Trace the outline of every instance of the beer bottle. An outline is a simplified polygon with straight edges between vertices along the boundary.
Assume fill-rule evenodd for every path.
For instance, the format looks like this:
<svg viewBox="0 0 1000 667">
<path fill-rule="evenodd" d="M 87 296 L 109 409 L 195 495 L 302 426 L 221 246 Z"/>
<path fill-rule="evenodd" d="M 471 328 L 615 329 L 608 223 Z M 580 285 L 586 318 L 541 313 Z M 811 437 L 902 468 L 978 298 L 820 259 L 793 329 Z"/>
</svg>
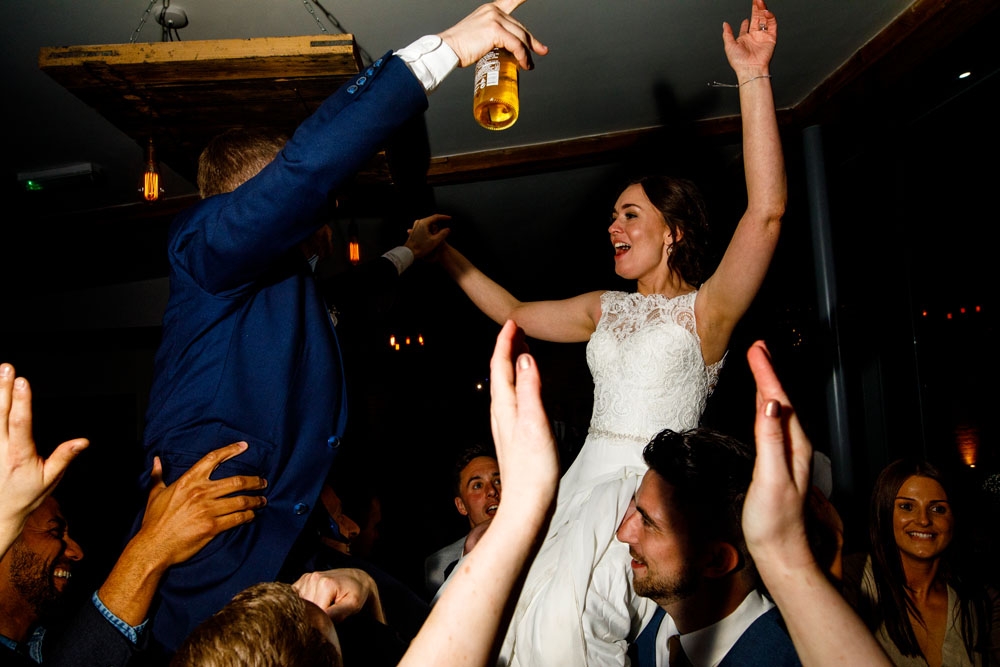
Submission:
<svg viewBox="0 0 1000 667">
<path fill-rule="evenodd" d="M 483 127 L 490 130 L 503 130 L 513 125 L 518 116 L 519 108 L 518 85 L 518 64 L 513 54 L 505 49 L 498 47 L 489 52 L 478 61 L 475 68 L 473 109 L 476 121 Z"/>
</svg>

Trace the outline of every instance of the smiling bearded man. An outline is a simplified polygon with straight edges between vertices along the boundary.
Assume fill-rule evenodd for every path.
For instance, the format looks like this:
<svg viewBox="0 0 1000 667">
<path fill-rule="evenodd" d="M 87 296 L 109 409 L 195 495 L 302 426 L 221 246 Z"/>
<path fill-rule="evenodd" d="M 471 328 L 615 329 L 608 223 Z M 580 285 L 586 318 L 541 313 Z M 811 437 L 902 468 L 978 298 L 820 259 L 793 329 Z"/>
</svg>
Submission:
<svg viewBox="0 0 1000 667">
<path fill-rule="evenodd" d="M 802 667 L 776 606 L 764 592 L 741 530 L 742 507 L 754 468 L 754 450 L 734 438 L 709 429 L 697 428 L 679 432 L 664 428 L 642 451 L 648 467 L 617 533 L 617 538 L 628 545 L 635 594 L 655 600 L 659 608 L 629 649 L 631 664 L 640 667 L 664 665 L 716 665 L 720 667 Z"/>
<path fill-rule="evenodd" d="M 57 585 L 56 579 L 67 582 L 72 575 L 70 569 L 53 562 L 48 562 L 21 542 L 15 542 L 10 549 L 10 586 L 19 593 L 24 602 L 33 608 L 39 617 L 44 616 L 62 596 L 62 587 Z"/>
<path fill-rule="evenodd" d="M 28 516 L 24 529 L 0 562 L 0 644 L 23 656 L 30 655 L 33 662 L 40 662 L 41 641 L 44 631 L 39 628 L 39 624 L 64 595 L 75 563 L 83 558 L 83 550 L 69 535 L 67 523 L 56 500 L 50 496 Z"/>
</svg>

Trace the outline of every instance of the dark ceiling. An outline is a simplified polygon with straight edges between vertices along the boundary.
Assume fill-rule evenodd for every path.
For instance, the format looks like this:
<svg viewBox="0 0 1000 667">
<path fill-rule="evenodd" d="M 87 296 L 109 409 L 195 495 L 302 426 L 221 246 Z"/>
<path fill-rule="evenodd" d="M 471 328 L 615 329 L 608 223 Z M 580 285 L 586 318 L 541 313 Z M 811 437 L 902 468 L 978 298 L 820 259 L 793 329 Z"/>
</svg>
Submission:
<svg viewBox="0 0 1000 667">
<path fill-rule="evenodd" d="M 644 142 L 648 132 L 675 124 L 698 124 L 706 134 L 731 132 L 735 127 L 724 120 L 739 112 L 732 90 L 705 85 L 732 78 L 721 47 L 721 22 L 739 23 L 749 10 L 748 0 L 724 0 L 716 3 L 688 2 L 574 3 L 528 1 L 514 13 L 552 49 L 522 80 L 522 116 L 509 131 L 493 133 L 480 129 L 471 118 L 471 71 L 455 72 L 433 96 L 425 121 L 431 161 L 430 178 L 434 183 L 485 179 L 498 173 L 593 161 L 614 150 Z M 348 33 L 355 35 L 362 63 L 425 33 L 441 31 L 475 8 L 476 2 L 421 2 L 419 12 L 402 11 L 390 0 L 350 3 L 285 0 L 220 0 L 210 3 L 166 1 L 170 13 L 186 17 L 187 26 L 166 34 L 156 20 L 161 2 L 74 3 L 40 0 L 21 10 L 2 26 L 6 91 L 17 102 L 7 116 L 11 132 L 2 158 L 9 196 L 16 195 L 16 175 L 76 165 L 92 165 L 96 175 L 67 195 L 57 190 L 25 200 L 29 210 L 57 214 L 137 203 L 137 179 L 143 164 L 145 146 L 106 118 L 92 96 L 86 103 L 38 67 L 43 48 L 155 43 L 169 37 L 178 46 L 199 41 Z M 816 0 L 783 4 L 777 0 L 770 5 L 779 19 L 779 44 L 773 68 L 777 104 L 793 123 L 823 122 L 853 102 L 890 87 L 916 67 L 932 67 L 939 52 L 991 13 L 993 2 L 977 1 L 884 0 L 879 2 Z M 167 198 L 194 194 L 187 164 L 166 171 L 165 185 Z M 937 90 L 958 73 L 942 69 L 923 79 L 923 87 Z M 169 115 L 160 119 L 167 135 L 183 120 Z M 297 113 L 279 95 L 273 106 Z M 187 140 L 196 144 L 202 136 L 193 132 Z M 233 125 L 242 120 L 230 110 Z M 149 77 L 160 76 L 150 64 Z"/>
<path fill-rule="evenodd" d="M 456 71 L 432 97 L 429 111 L 410 128 L 411 151 L 399 150 L 402 156 L 429 153 L 430 199 L 466 218 L 466 239 L 483 239 L 494 253 L 536 266 L 546 264 L 540 243 L 525 243 L 523 234 L 512 234 L 511 217 L 538 217 L 529 227 L 539 240 L 559 235 L 578 214 L 578 203 L 594 192 L 593 180 L 578 170 L 632 161 L 684 166 L 718 153 L 723 161 L 738 156 L 738 110 L 732 90 L 705 85 L 730 76 L 721 45 L 721 22 L 738 23 L 750 7 L 742 0 L 713 3 L 607 3 L 527 2 L 514 13 L 552 48 L 522 80 L 522 117 L 505 132 L 485 132 L 472 121 L 470 71 Z M 151 205 L 136 200 L 144 153 L 140 143 L 39 68 L 39 52 L 50 47 L 159 43 L 164 34 L 153 16 L 163 7 L 157 3 L 63 3 L 39 0 L 0 26 L 7 91 L 17 103 L 10 109 L 8 141 L 3 154 L 5 222 L 0 240 L 10 251 L 6 271 L 30 278 L 28 290 L 76 288 L 164 277 L 162 245 L 168 220 L 197 196 L 187 167 L 164 165 L 165 200 Z M 989 30 L 998 13 L 995 3 L 984 0 L 807 1 L 784 4 L 772 1 L 781 36 L 772 69 L 783 132 L 794 139 L 805 126 L 823 126 L 832 150 L 845 154 L 942 106 L 996 88 L 997 50 L 990 48 Z M 388 0 L 360 3 L 221 0 L 203 4 L 168 2 L 171 12 L 183 11 L 190 24 L 168 36 L 176 43 L 283 36 L 355 34 L 361 62 L 456 22 L 477 4 L 431 1 L 410 15 Z M 361 190 L 348 214 L 370 222 L 372 251 L 399 241 L 399 220 L 379 231 L 387 217 L 413 215 L 398 200 L 426 196 L 398 188 Z M 82 163 L 95 166 L 94 177 L 53 182 L 44 192 L 23 192 L 16 174 Z M 540 201 L 555 202 L 555 210 L 534 212 Z"/>
</svg>

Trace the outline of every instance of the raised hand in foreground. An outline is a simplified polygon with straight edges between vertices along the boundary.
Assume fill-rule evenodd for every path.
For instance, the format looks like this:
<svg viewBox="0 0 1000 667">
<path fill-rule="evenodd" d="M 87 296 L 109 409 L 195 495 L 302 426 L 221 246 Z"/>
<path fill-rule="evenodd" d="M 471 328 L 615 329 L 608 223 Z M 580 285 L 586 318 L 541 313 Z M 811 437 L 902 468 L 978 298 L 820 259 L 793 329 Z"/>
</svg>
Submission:
<svg viewBox="0 0 1000 667">
<path fill-rule="evenodd" d="M 458 569 L 399 664 L 403 667 L 445 664 L 457 667 L 485 666 L 496 662 L 494 647 L 499 629 L 509 620 L 508 602 L 516 598 L 515 586 L 534 554 L 551 514 L 559 477 L 558 453 L 541 399 L 539 372 L 534 360 L 525 350 L 522 332 L 513 321 L 507 321 L 499 334 L 491 363 L 491 424 L 501 476 L 504 481 L 504 500 L 475 549 L 459 563 Z"/>
<path fill-rule="evenodd" d="M 33 436 L 33 420 L 31 387 L 26 378 L 17 378 L 13 365 L 4 362 L 0 367 L 0 558 L 23 530 L 27 518 L 54 489 L 72 460 L 89 445 L 88 439 L 80 438 L 62 442 L 46 460 L 38 455 Z"/>
<path fill-rule="evenodd" d="M 810 473 L 812 447 L 783 388 L 774 371 L 769 353 L 763 341 L 757 341 L 749 349 L 747 358 L 757 385 L 755 431 L 757 454 L 752 481 L 745 500 L 742 521 L 746 542 L 761 577 L 783 616 L 801 662 L 806 667 L 834 665 L 892 665 L 864 623 L 830 582 L 813 555 L 807 539 L 803 507 L 811 487 Z"/>
</svg>

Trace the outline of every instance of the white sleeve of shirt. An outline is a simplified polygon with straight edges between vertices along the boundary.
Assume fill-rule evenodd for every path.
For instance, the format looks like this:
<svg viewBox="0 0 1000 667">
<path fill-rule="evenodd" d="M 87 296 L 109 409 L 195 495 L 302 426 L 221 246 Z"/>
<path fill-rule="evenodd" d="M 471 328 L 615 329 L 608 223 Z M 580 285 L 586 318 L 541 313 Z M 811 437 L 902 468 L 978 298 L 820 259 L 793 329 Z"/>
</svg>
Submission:
<svg viewBox="0 0 1000 667">
<path fill-rule="evenodd" d="M 395 267 L 398 274 L 402 274 L 414 262 L 414 254 L 410 249 L 404 246 L 398 246 L 385 252 L 382 256 L 390 261 Z"/>
<path fill-rule="evenodd" d="M 458 57 L 451 48 L 438 35 L 427 35 L 415 41 L 406 47 L 393 53 L 404 61 L 415 76 L 422 84 L 425 90 L 429 94 L 435 90 L 451 71 L 457 67 L 459 62 Z"/>
</svg>

